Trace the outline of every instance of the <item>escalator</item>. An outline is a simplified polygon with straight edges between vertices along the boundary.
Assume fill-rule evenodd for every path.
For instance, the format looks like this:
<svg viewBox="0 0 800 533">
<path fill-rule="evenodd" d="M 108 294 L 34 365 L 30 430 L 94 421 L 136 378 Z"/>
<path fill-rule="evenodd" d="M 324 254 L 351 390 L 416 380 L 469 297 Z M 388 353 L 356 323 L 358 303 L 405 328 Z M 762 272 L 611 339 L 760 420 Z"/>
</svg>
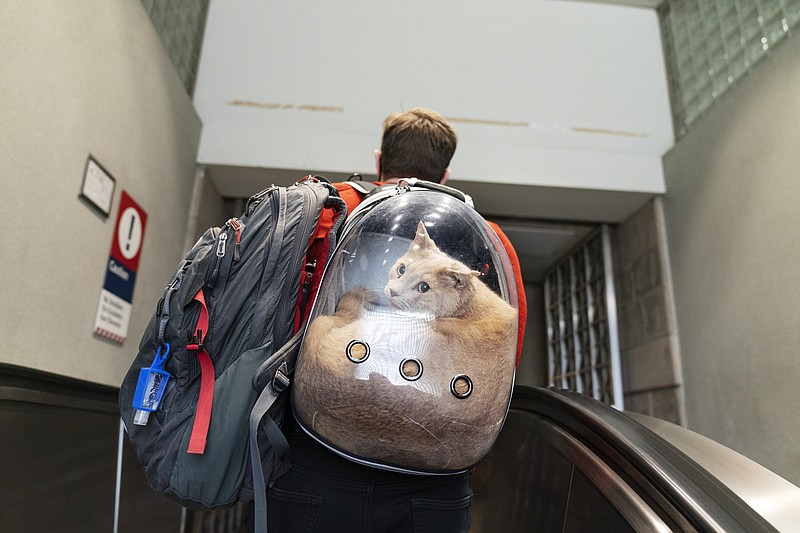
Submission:
<svg viewBox="0 0 800 533">
<path fill-rule="evenodd" d="M 724 531 L 729 532 L 800 531 L 800 489 L 749 460 L 716 443 L 672 424 L 640 415 L 619 412 L 606 405 L 577 394 L 532 387 L 516 387 L 507 421 L 489 456 L 476 468 L 471 482 L 475 493 L 472 533 L 647 531 Z M 9 365 L 0 365 L 0 425 L 3 429 L 0 463 L 0 531 L 114 531 L 186 532 L 239 532 L 239 508 L 185 516 L 176 503 L 152 493 L 128 443 L 121 435 L 116 400 L 118 390 Z M 118 500 L 115 506 L 115 477 Z"/>
<path fill-rule="evenodd" d="M 471 533 L 635 531 L 722 531 L 729 532 L 800 531 L 800 489 L 748 459 L 712 441 L 678 426 L 642 415 L 621 413 L 608 406 L 576 393 L 517 386 L 507 421 L 490 455 L 475 469 L 473 485 L 476 495 Z"/>
</svg>

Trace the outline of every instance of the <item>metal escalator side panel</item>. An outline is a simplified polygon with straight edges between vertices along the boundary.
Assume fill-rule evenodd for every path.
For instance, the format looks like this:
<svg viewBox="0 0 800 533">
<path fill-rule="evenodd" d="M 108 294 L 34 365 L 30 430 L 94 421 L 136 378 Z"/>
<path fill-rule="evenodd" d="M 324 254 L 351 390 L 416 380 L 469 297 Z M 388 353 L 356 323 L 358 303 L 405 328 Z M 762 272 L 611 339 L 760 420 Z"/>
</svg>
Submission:
<svg viewBox="0 0 800 533">
<path fill-rule="evenodd" d="M 726 485 L 751 507 L 781 532 L 796 530 L 800 524 L 800 488 L 754 461 L 715 441 L 680 426 L 652 417 L 635 413 L 626 413 L 627 416 L 656 433 L 689 457 Z"/>
<path fill-rule="evenodd" d="M 527 531 L 579 532 L 584 531 L 649 532 L 690 531 L 692 527 L 686 522 L 666 521 L 653 509 L 654 505 L 640 496 L 635 489 L 586 446 L 559 427 L 537 415 L 512 408 L 502 433 L 486 462 L 478 468 L 491 470 L 491 483 L 482 531 L 500 531 L 512 533 Z"/>
<path fill-rule="evenodd" d="M 640 497 L 659 508 L 654 510 L 663 518 L 688 525 L 688 530 L 731 532 L 777 531 L 768 521 L 736 495 L 732 490 L 686 455 L 650 430 L 607 405 L 576 393 L 533 387 L 520 386 L 515 389 L 512 408 L 537 415 L 562 430 L 587 448 L 635 490 Z M 687 530 L 679 525 L 678 530 Z"/>
</svg>

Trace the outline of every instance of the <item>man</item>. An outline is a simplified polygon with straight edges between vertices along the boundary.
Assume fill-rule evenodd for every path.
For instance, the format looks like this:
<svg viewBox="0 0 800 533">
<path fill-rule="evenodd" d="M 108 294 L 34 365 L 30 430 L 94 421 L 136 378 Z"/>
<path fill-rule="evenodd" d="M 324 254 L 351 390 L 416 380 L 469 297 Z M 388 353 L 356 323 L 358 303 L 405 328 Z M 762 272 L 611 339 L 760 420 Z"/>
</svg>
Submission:
<svg viewBox="0 0 800 533">
<path fill-rule="evenodd" d="M 292 450 L 292 468 L 268 489 L 269 532 L 405 532 L 422 531 L 463 533 L 469 529 L 470 516 L 469 511 L 472 495 L 469 485 L 469 473 L 430 476 L 399 473 L 361 465 L 341 457 L 318 443 L 299 428 L 293 417 L 289 416 L 284 428 Z M 415 177 L 444 184 L 450 173 L 448 166 L 457 146 L 457 134 L 442 116 L 428 109 L 416 108 L 409 111 L 391 115 L 384 121 L 381 149 L 375 153 L 376 170 L 380 183 L 392 183 L 402 178 Z M 493 226 L 508 250 L 517 279 L 519 298 L 519 318 L 518 349 L 522 342 L 526 311 L 525 297 L 517 258 L 513 248 L 497 226 Z M 335 184 L 351 210 L 363 199 L 363 193 L 349 183 Z"/>
</svg>

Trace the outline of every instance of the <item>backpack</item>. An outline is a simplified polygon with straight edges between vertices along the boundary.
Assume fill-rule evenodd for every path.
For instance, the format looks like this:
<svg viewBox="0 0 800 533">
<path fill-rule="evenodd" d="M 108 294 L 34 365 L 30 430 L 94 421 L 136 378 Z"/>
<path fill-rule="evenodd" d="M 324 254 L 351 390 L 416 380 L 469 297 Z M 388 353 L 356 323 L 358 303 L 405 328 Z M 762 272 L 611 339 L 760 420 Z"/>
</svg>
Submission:
<svg viewBox="0 0 800 533">
<path fill-rule="evenodd" d="M 266 522 L 265 484 L 285 471 L 288 445 L 279 428 L 287 407 L 286 391 L 314 290 L 348 209 L 333 186 L 319 179 L 308 177 L 289 187 L 273 186 L 249 198 L 242 217 L 230 219 L 224 226 L 208 229 L 180 263 L 142 337 L 137 355 L 120 387 L 119 407 L 130 442 L 152 488 L 191 509 L 210 510 L 229 506 L 238 501 L 256 500 L 256 520 Z M 332 209 L 334 224 L 323 236 L 316 230 L 322 213 Z"/>
<path fill-rule="evenodd" d="M 498 435 L 507 414 L 513 386 L 518 338 L 519 302 L 514 268 L 504 244 L 489 223 L 474 210 L 470 196 L 444 185 L 408 178 L 370 192 L 348 215 L 340 240 L 325 270 L 297 360 L 291 396 L 294 415 L 300 427 L 327 448 L 357 463 L 399 472 L 419 474 L 450 474 L 468 471 L 487 454 Z"/>
</svg>

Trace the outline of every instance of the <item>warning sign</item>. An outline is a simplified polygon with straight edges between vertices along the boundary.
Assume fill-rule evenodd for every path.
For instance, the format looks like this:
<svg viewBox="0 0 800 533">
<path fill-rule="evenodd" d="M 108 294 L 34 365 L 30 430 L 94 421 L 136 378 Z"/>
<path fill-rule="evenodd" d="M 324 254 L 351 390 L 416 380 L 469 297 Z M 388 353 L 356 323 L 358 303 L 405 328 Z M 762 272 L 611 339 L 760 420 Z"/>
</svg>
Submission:
<svg viewBox="0 0 800 533">
<path fill-rule="evenodd" d="M 120 202 L 119 213 L 112 241 L 110 255 L 106 265 L 105 281 L 101 292 L 94 324 L 94 333 L 122 344 L 126 338 L 131 312 L 131 305 L 137 270 L 145 231 L 147 216 L 143 209 L 123 190 Z"/>
</svg>

